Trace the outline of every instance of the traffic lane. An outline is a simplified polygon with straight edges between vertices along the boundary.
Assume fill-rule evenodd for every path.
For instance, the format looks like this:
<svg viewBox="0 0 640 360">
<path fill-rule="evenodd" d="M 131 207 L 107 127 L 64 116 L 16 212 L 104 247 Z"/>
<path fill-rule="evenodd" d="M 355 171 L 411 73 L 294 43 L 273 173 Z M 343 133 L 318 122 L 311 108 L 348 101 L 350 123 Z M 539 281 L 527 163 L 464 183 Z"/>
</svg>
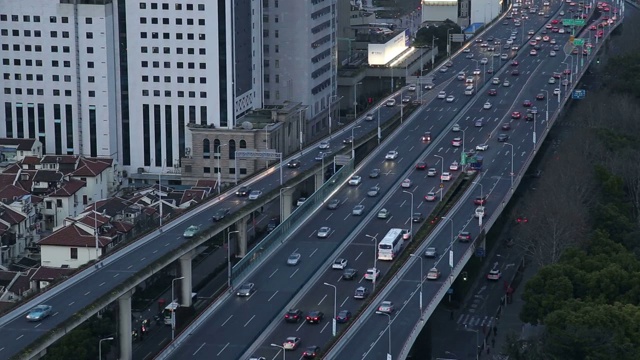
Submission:
<svg viewBox="0 0 640 360">
<path fill-rule="evenodd" d="M 270 267 L 274 270 L 261 272 L 252 280 L 256 285 L 256 292 L 248 298 L 234 298 L 225 303 L 224 309 L 217 310 L 218 316 L 214 316 L 206 325 L 209 331 L 196 331 L 181 347 L 187 352 L 200 348 L 204 342 L 211 348 L 219 350 L 222 358 L 238 358 L 256 336 L 250 329 L 263 329 L 271 322 L 273 316 L 269 309 L 282 309 L 290 299 L 299 290 L 300 282 L 290 279 L 301 279 L 310 276 L 313 272 L 333 251 L 335 244 L 327 242 L 306 241 L 306 244 L 300 244 L 298 251 L 304 256 L 298 266 L 286 266 L 286 257 L 281 258 L 280 267 Z M 193 358 L 208 358 L 212 353 L 199 353 Z"/>
</svg>

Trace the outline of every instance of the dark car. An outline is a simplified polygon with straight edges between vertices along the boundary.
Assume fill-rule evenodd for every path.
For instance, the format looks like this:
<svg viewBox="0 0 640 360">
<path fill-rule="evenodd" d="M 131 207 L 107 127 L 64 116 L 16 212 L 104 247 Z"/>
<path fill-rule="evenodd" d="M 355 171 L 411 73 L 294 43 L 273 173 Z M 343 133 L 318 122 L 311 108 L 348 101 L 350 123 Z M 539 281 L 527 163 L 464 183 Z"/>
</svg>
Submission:
<svg viewBox="0 0 640 360">
<path fill-rule="evenodd" d="M 372 178 L 378 178 L 381 172 L 381 170 L 379 169 L 374 169 L 370 172 L 369 177 Z"/>
<path fill-rule="evenodd" d="M 291 309 L 285 314 L 285 318 L 284 316 L 286 322 L 295 323 L 299 322 L 303 317 L 303 313 L 301 310 L 297 309 Z"/>
<path fill-rule="evenodd" d="M 489 89 L 488 94 L 490 96 L 496 96 L 497 94 L 497 90 L 495 89 Z"/>
<path fill-rule="evenodd" d="M 458 240 L 462 242 L 467 242 L 471 240 L 471 236 L 469 232 L 465 231 L 458 233 Z"/>
<path fill-rule="evenodd" d="M 511 128 L 511 127 L 510 123 L 503 123 L 501 127 L 503 131 L 504 130 L 510 130 Z"/>
<path fill-rule="evenodd" d="M 534 114 L 530 112 L 528 112 L 525 117 L 525 121 L 534 121 Z"/>
<path fill-rule="evenodd" d="M 350 311 L 345 309 L 341 309 L 336 317 L 337 322 L 340 323 L 344 323 L 348 322 L 351 318 L 352 315 Z"/>
<path fill-rule="evenodd" d="M 417 171 L 418 170 L 425 170 L 427 168 L 427 164 L 424 162 L 418 162 L 415 167 Z"/>
<path fill-rule="evenodd" d="M 529 100 L 524 100 L 523 102 L 523 106 L 526 107 L 530 107 L 532 106 L 532 102 Z"/>
<path fill-rule="evenodd" d="M 271 218 L 268 224 L 267 225 L 267 232 L 270 232 L 274 230 L 280 223 L 280 222 L 279 218 Z"/>
<path fill-rule="evenodd" d="M 511 73 L 512 76 L 519 76 L 519 70 L 515 69 L 517 70 L 513 70 Z"/>
<path fill-rule="evenodd" d="M 303 358 L 309 359 L 313 359 L 317 357 L 319 355 L 320 351 L 320 347 L 316 346 L 310 346 L 306 348 L 306 349 L 303 353 Z"/>
<path fill-rule="evenodd" d="M 536 100 L 544 100 L 545 98 L 545 94 L 543 93 L 538 93 L 536 96 Z"/>
<path fill-rule="evenodd" d="M 242 186 L 236 191 L 236 195 L 242 197 L 247 196 L 252 190 L 250 187 L 246 186 Z"/>
<path fill-rule="evenodd" d="M 293 159 L 295 160 L 291 160 L 288 164 L 287 162 L 287 167 L 290 168 L 297 168 L 301 166 L 301 161 L 298 159 Z"/>
<path fill-rule="evenodd" d="M 480 196 L 475 198 L 474 200 L 474 204 L 477 205 L 485 205 L 487 201 L 487 197 L 486 195 L 484 196 Z"/>
<path fill-rule="evenodd" d="M 431 133 L 429 132 L 425 132 L 421 138 L 421 141 L 426 142 L 432 141 L 431 140 Z"/>
<path fill-rule="evenodd" d="M 342 277 L 345 280 L 354 280 L 357 276 L 358 272 L 357 269 L 349 268 L 348 268 L 344 270 Z"/>
<path fill-rule="evenodd" d="M 509 138 L 510 137 L 506 134 L 499 134 L 497 138 L 497 141 L 500 142 L 506 142 Z"/>
<path fill-rule="evenodd" d="M 223 219 L 224 219 L 224 217 L 230 213 L 230 209 L 226 208 L 222 209 L 220 209 L 212 216 L 213 221 L 219 221 Z"/>
<path fill-rule="evenodd" d="M 412 222 L 417 223 L 419 223 L 423 221 L 424 219 L 422 213 L 416 212 L 412 214 Z"/>
<path fill-rule="evenodd" d="M 332 210 L 334 210 L 338 208 L 340 204 L 340 200 L 338 199 L 333 199 L 327 203 L 327 209 Z"/>
<path fill-rule="evenodd" d="M 348 137 L 342 140 L 343 144 L 351 144 L 353 141 L 353 137 L 350 136 Z"/>
<path fill-rule="evenodd" d="M 318 310 L 312 310 L 314 311 L 310 311 L 306 317 L 306 321 L 307 323 L 316 324 L 320 323 L 324 317 L 324 313 Z"/>
</svg>

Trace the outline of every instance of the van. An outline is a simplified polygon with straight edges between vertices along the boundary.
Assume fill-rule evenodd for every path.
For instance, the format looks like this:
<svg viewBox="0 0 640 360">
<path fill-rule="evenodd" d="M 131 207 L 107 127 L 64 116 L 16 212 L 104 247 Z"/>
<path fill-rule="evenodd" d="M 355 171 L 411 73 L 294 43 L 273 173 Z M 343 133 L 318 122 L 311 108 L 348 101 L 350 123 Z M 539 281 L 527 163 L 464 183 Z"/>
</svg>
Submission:
<svg viewBox="0 0 640 360">
<path fill-rule="evenodd" d="M 470 85 L 466 87 L 464 93 L 466 95 L 473 95 L 474 93 L 474 86 Z"/>
</svg>

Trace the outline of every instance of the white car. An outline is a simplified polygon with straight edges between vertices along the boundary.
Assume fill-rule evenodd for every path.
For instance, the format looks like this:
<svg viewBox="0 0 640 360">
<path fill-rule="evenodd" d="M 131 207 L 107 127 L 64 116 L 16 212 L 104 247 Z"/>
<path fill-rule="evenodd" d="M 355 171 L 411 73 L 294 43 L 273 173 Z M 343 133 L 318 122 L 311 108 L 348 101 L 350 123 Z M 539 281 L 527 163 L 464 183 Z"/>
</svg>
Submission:
<svg viewBox="0 0 640 360">
<path fill-rule="evenodd" d="M 437 251 L 436 247 L 428 247 L 425 251 L 424 256 L 427 258 L 436 258 L 437 256 Z"/>
<path fill-rule="evenodd" d="M 429 168 L 427 172 L 427 176 L 430 177 L 435 177 L 437 174 L 437 170 L 434 168 Z"/>
<path fill-rule="evenodd" d="M 478 151 L 484 151 L 488 149 L 489 145 L 487 144 L 480 144 L 475 147 L 475 149 Z"/>
<path fill-rule="evenodd" d="M 488 59 L 487 58 L 483 58 L 480 60 L 480 64 L 484 65 L 488 63 Z"/>
<path fill-rule="evenodd" d="M 454 124 L 452 128 L 452 132 L 460 132 L 461 129 L 459 124 Z"/>
<path fill-rule="evenodd" d="M 432 202 L 436 200 L 436 194 L 434 192 L 430 192 L 424 197 L 425 199 L 425 201 Z"/>
<path fill-rule="evenodd" d="M 394 311 L 394 307 L 393 302 L 389 301 L 382 301 L 376 311 L 376 314 L 392 314 Z"/>
<path fill-rule="evenodd" d="M 459 170 L 459 163 L 456 161 L 455 161 L 450 165 L 449 170 L 451 171 L 455 171 Z"/>
<path fill-rule="evenodd" d="M 287 261 L 287 265 L 291 266 L 295 266 L 299 264 L 301 258 L 301 254 L 297 253 L 293 253 L 288 257 Z"/>
<path fill-rule="evenodd" d="M 296 205 L 297 207 L 301 206 L 306 202 L 307 198 L 303 197 L 302 197 L 297 200 Z"/>
<path fill-rule="evenodd" d="M 396 100 L 394 99 L 388 99 L 386 103 L 387 108 L 388 107 L 391 107 L 395 106 L 396 102 Z"/>
<path fill-rule="evenodd" d="M 406 179 L 402 181 L 401 186 L 403 188 L 410 188 L 412 184 L 410 179 Z"/>
<path fill-rule="evenodd" d="M 440 91 L 437 96 L 438 99 L 445 99 L 446 97 L 446 92 L 444 91 Z"/>
<path fill-rule="evenodd" d="M 550 57 L 554 57 L 556 56 L 556 52 L 554 51 L 550 51 L 549 55 Z"/>
<path fill-rule="evenodd" d="M 487 275 L 487 279 L 490 280 L 496 281 L 500 279 L 501 277 L 501 273 L 499 269 L 495 269 L 495 268 L 491 270 L 490 271 Z"/>
<path fill-rule="evenodd" d="M 364 276 L 364 279 L 367 280 L 374 281 L 372 280 L 377 280 L 378 277 L 379 279 L 380 274 L 380 270 L 376 268 L 368 268 Z"/>
<path fill-rule="evenodd" d="M 297 337 L 288 337 L 283 344 L 283 349 L 286 350 L 296 350 L 301 340 Z"/>
<path fill-rule="evenodd" d="M 502 85 L 504 87 L 508 87 L 510 86 L 510 82 L 507 80 L 505 80 Z"/>
<path fill-rule="evenodd" d="M 317 232 L 317 237 L 320 238 L 326 238 L 330 235 L 331 231 L 331 228 L 329 227 L 321 227 Z"/>
<path fill-rule="evenodd" d="M 560 95 L 561 91 L 560 88 L 556 88 L 553 90 L 553 94 L 556 95 Z"/>
<path fill-rule="evenodd" d="M 436 268 L 435 267 L 430 269 L 427 275 L 427 279 L 430 280 L 438 280 L 440 276 L 440 271 Z"/>
<path fill-rule="evenodd" d="M 353 208 L 352 213 L 353 216 L 360 216 L 363 214 L 365 207 L 364 205 L 360 204 L 358 204 Z"/>
<path fill-rule="evenodd" d="M 360 176 L 354 175 L 356 176 L 352 176 L 349 181 L 348 184 L 352 186 L 358 186 L 362 181 L 362 180 L 361 176 Z"/>
<path fill-rule="evenodd" d="M 548 81 L 549 84 L 555 84 L 556 82 L 555 78 L 551 77 L 550 77 Z"/>
<path fill-rule="evenodd" d="M 449 95 L 448 97 L 447 95 L 446 102 L 450 103 L 454 101 L 455 99 L 456 98 L 452 95 Z"/>
<path fill-rule="evenodd" d="M 492 84 L 497 85 L 501 84 L 500 83 L 500 79 L 496 77 L 492 79 Z"/>
<path fill-rule="evenodd" d="M 408 86 L 407 90 L 410 91 L 416 91 L 416 85 L 412 84 Z"/>
<path fill-rule="evenodd" d="M 380 187 L 376 186 L 374 186 L 370 188 L 367 193 L 367 196 L 372 197 L 374 197 L 378 195 L 380 191 Z"/>
<path fill-rule="evenodd" d="M 248 198 L 250 200 L 256 200 L 262 195 L 262 191 L 258 190 L 253 190 L 249 193 Z"/>
<path fill-rule="evenodd" d="M 318 148 L 323 150 L 331 148 L 330 147 L 330 143 L 326 141 L 321 141 L 318 147 Z"/>
<path fill-rule="evenodd" d="M 492 104 L 488 101 L 484 103 L 483 108 L 483 109 L 488 110 L 492 108 Z"/>
<path fill-rule="evenodd" d="M 507 60 L 509 56 L 508 54 L 504 53 L 500 55 L 501 60 Z"/>
<path fill-rule="evenodd" d="M 441 176 L 441 180 L 444 181 L 450 181 L 451 179 L 451 174 L 448 172 L 443 172 Z"/>
<path fill-rule="evenodd" d="M 462 139 L 459 137 L 457 137 L 452 140 L 452 146 L 455 147 L 460 147 L 462 143 Z"/>
<path fill-rule="evenodd" d="M 385 155 L 385 160 L 395 160 L 398 156 L 398 152 L 394 150 L 390 151 Z"/>
<path fill-rule="evenodd" d="M 532 49 L 529 54 L 531 55 L 529 56 L 537 56 L 537 51 L 534 49 Z"/>
<path fill-rule="evenodd" d="M 332 269 L 336 269 L 343 270 L 347 267 L 347 260 L 342 258 L 339 258 L 335 260 L 332 265 Z"/>
<path fill-rule="evenodd" d="M 564 28 L 560 28 L 558 31 L 558 33 L 563 34 L 566 32 Z"/>
<path fill-rule="evenodd" d="M 473 75 L 479 75 L 481 74 L 481 70 L 479 69 L 474 69 L 473 71 Z"/>
<path fill-rule="evenodd" d="M 470 48 L 465 48 L 463 51 L 463 53 L 469 53 L 470 52 Z"/>
<path fill-rule="evenodd" d="M 475 211 L 474 213 L 474 217 L 477 218 L 484 217 L 485 213 L 485 209 L 484 206 L 478 206 Z"/>
<path fill-rule="evenodd" d="M 365 121 L 372 121 L 374 120 L 374 116 L 373 113 L 367 113 L 365 117 Z"/>
</svg>

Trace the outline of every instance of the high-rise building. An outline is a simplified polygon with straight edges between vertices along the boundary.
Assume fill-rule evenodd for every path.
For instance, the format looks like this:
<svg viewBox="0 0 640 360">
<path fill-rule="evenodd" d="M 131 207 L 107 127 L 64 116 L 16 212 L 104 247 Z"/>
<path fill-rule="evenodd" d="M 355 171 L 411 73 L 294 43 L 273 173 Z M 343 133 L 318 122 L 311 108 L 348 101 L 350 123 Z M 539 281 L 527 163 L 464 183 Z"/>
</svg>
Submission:
<svg viewBox="0 0 640 360">
<path fill-rule="evenodd" d="M 231 130 L 242 115 L 262 104 L 262 72 L 260 25 L 260 0 L 0 0 L 0 13 L 3 107 L 0 117 L 0 137 L 39 138 L 48 153 L 114 157 L 130 174 L 142 167 L 154 173 L 169 168 L 179 169 L 179 161 L 191 148 L 191 138 L 187 127 L 189 123 Z"/>
<path fill-rule="evenodd" d="M 336 0 L 262 0 L 263 74 L 264 104 L 269 105 L 280 105 L 287 101 L 299 102 L 307 106 L 306 118 L 308 122 L 304 128 L 306 140 L 318 134 L 325 131 L 328 125 L 329 103 L 336 103 L 336 80 L 337 68 L 336 64 L 337 20 Z M 330 111 L 336 111 L 335 105 Z"/>
<path fill-rule="evenodd" d="M 0 137 L 19 138 L 36 138 L 42 143 L 46 153 L 55 154 L 77 154 L 96 157 L 116 156 L 118 140 L 116 124 L 117 115 L 114 39 L 112 20 L 112 6 L 108 0 L 102 5 L 88 4 L 80 0 L 74 5 L 72 0 L 0 0 L 0 35 L 2 70 L 2 110 L 0 114 Z"/>
</svg>

